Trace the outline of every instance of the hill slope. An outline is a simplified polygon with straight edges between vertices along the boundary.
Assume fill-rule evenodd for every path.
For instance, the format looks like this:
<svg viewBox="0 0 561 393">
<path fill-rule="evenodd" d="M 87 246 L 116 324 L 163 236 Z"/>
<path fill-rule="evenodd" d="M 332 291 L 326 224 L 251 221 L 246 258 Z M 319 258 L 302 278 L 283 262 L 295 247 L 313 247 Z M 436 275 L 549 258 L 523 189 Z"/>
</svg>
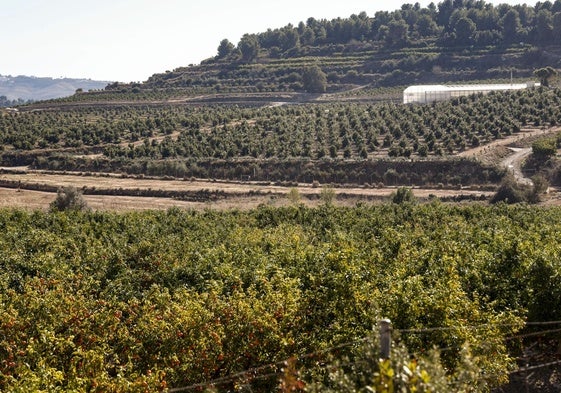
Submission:
<svg viewBox="0 0 561 393">
<path fill-rule="evenodd" d="M 529 7 L 457 0 L 427 7 L 403 5 L 402 9 L 369 17 L 364 13 L 330 21 L 309 19 L 306 23 L 242 37 L 237 47 L 225 40 L 220 43 L 217 56 L 198 65 L 154 75 L 143 83 L 126 84 L 112 83 L 101 91 L 77 94 L 69 98 L 35 104 L 2 119 L 9 131 L 4 137 L 3 163 L 10 166 L 32 165 L 39 169 L 129 173 L 143 175 L 290 182 L 326 182 L 342 184 L 473 185 L 496 183 L 504 171 L 449 159 L 466 150 L 539 127 L 553 127 L 561 122 L 559 110 L 560 90 L 543 88 L 533 91 L 465 98 L 431 106 L 402 106 L 389 102 L 373 105 L 373 101 L 400 100 L 403 84 L 485 80 L 493 78 L 532 78 L 537 67 L 560 66 L 561 48 L 555 34 L 561 27 L 561 0 Z M 310 102 L 315 105 L 276 105 Z"/>
<path fill-rule="evenodd" d="M 311 18 L 304 22 L 255 34 L 245 34 L 236 46 L 225 39 L 219 44 L 216 56 L 205 60 L 198 65 L 191 65 L 151 76 L 145 83 L 112 83 L 102 92 L 77 95 L 68 100 L 75 102 L 116 101 L 176 101 L 187 100 L 221 102 L 242 102 L 240 95 L 254 101 L 307 101 L 318 98 L 305 93 L 332 93 L 331 100 L 345 100 L 399 99 L 401 88 L 409 84 L 481 81 L 526 81 L 534 78 L 534 70 L 548 66 L 561 69 L 561 1 L 538 3 L 534 6 L 502 4 L 498 6 L 482 1 L 446 0 L 436 6 L 432 4 L 425 8 L 407 3 L 394 12 L 379 12 L 370 18 L 365 12 L 331 20 L 318 20 Z"/>
<path fill-rule="evenodd" d="M 290 25 L 261 33 L 244 35 L 236 47 L 225 39 L 219 44 L 217 56 L 204 61 L 198 66 L 182 67 L 166 73 L 154 75 L 139 88 L 180 88 L 198 92 L 243 92 L 286 91 L 307 92 L 340 91 L 354 85 L 389 86 L 423 83 L 509 78 L 511 71 L 515 78 L 531 78 L 535 69 L 546 66 L 561 67 L 561 1 L 539 3 L 534 7 L 523 5 L 512 6 L 460 0 L 443 2 L 423 8 L 407 4 L 393 12 L 380 12 L 371 18 L 363 12 L 345 19 L 339 18 L 330 21 L 311 18 L 297 26 Z M 306 70 L 311 66 L 318 66 L 326 78 L 324 85 L 315 86 L 306 80 Z"/>
<path fill-rule="evenodd" d="M 4 76 L 0 75 L 0 96 L 5 96 L 9 100 L 15 100 L 19 99 L 36 101 L 69 96 L 75 93 L 77 89 L 83 89 L 84 91 L 102 89 L 110 82 L 104 81 L 96 81 L 88 79 L 57 78 L 25 76 Z"/>
</svg>

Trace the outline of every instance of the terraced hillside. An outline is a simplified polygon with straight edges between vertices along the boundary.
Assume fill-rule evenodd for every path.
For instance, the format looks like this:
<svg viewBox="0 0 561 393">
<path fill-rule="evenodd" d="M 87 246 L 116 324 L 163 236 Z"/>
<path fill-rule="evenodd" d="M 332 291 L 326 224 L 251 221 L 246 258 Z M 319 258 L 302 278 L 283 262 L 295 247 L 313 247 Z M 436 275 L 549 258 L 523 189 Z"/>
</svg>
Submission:
<svg viewBox="0 0 561 393">
<path fill-rule="evenodd" d="M 29 165 L 37 169 L 124 173 L 139 175 L 285 182 L 356 184 L 417 185 L 447 185 L 496 184 L 501 178 L 503 169 L 485 165 L 468 157 L 455 157 L 460 153 L 530 129 L 553 127 L 561 122 L 561 89 L 538 88 L 533 90 L 465 97 L 433 105 L 411 106 L 389 103 L 371 104 L 357 103 L 288 105 L 268 107 L 244 107 L 236 105 L 151 107 L 126 105 L 107 107 L 88 106 L 53 110 L 32 110 L 4 114 L 0 119 L 3 147 L 2 164 L 6 166 Z"/>
<path fill-rule="evenodd" d="M 255 102 L 255 96 L 273 101 L 296 100 L 306 101 L 312 98 L 302 93 L 332 93 L 354 91 L 351 97 L 357 99 L 388 98 L 383 89 L 417 83 L 465 82 L 479 80 L 507 81 L 511 79 L 526 80 L 533 77 L 534 70 L 548 66 L 561 67 L 561 1 L 538 3 L 534 6 L 520 5 L 512 6 L 504 4 L 497 6 L 480 1 L 459 0 L 443 2 L 423 8 L 418 5 L 405 4 L 398 10 L 391 12 L 379 12 L 370 18 L 365 12 L 331 20 L 317 20 L 312 17 L 296 26 L 290 25 L 260 33 L 245 34 L 236 46 L 227 40 L 220 42 L 217 55 L 202 62 L 153 75 L 146 82 L 126 84 L 113 83 L 101 91 L 76 95 L 66 101 L 77 102 L 108 101 L 162 101 L 203 98 L 207 100 L 224 101 L 228 96 L 241 94 Z M 354 90 L 356 86 L 366 86 L 370 88 Z"/>
</svg>

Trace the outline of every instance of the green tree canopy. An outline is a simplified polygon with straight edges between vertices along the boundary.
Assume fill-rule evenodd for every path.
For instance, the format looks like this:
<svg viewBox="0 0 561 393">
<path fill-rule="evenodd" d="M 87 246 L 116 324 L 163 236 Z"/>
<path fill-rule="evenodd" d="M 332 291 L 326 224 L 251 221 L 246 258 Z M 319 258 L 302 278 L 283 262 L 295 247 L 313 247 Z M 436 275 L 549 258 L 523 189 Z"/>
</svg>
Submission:
<svg viewBox="0 0 561 393">
<path fill-rule="evenodd" d="M 456 35 L 457 41 L 460 44 L 472 44 L 474 36 L 477 29 L 475 24 L 470 18 L 466 17 L 462 17 L 455 23 L 454 31 Z"/>
<path fill-rule="evenodd" d="M 408 35 L 408 24 L 402 19 L 397 20 L 393 20 L 389 23 L 387 27 L 386 44 L 392 47 L 400 47 L 406 44 Z"/>
<path fill-rule="evenodd" d="M 56 199 L 52 202 L 50 206 L 51 210 L 55 211 L 74 210 L 88 210 L 88 206 L 81 193 L 75 188 L 77 187 L 69 186 L 58 190 Z"/>
<path fill-rule="evenodd" d="M 550 85 L 551 79 L 552 79 L 558 74 L 557 70 L 551 67 L 552 66 L 546 66 L 548 67 L 541 68 L 534 71 L 534 75 L 539 78 L 541 85 L 546 87 Z"/>
<path fill-rule="evenodd" d="M 561 35 L 561 11 L 556 13 L 553 16 L 553 36 L 556 37 L 560 37 Z"/>
<path fill-rule="evenodd" d="M 551 157 L 556 154 L 557 150 L 556 140 L 553 138 L 542 139 L 538 140 L 532 144 L 532 152 L 534 156 L 538 159 L 545 160 Z"/>
<path fill-rule="evenodd" d="M 223 39 L 220 43 L 218 49 L 218 58 L 224 58 L 231 54 L 235 47 L 228 39 Z"/>
<path fill-rule="evenodd" d="M 549 10 L 545 9 L 541 9 L 536 16 L 536 28 L 535 26 L 537 37 L 540 43 L 545 44 L 549 43 L 551 41 L 553 30 L 553 15 Z"/>
<path fill-rule="evenodd" d="M 238 48 L 242 54 L 242 59 L 247 62 L 250 62 L 256 59 L 258 55 L 260 47 L 259 42 L 256 35 L 252 34 L 245 34 L 241 39 L 238 44 Z"/>
<path fill-rule="evenodd" d="M 516 9 L 510 9 L 504 16 L 501 20 L 501 24 L 503 29 L 503 37 L 505 41 L 509 42 L 513 42 L 516 40 L 518 33 L 521 28 L 520 16 Z"/>
<path fill-rule="evenodd" d="M 319 66 L 315 65 L 305 68 L 303 74 L 303 78 L 304 88 L 307 92 L 314 93 L 322 93 L 326 91 L 327 87 L 327 80 L 326 75 Z"/>
<path fill-rule="evenodd" d="M 281 31 L 280 38 L 280 42 L 282 50 L 288 50 L 299 46 L 300 42 L 300 38 L 297 30 L 290 25 Z"/>
<path fill-rule="evenodd" d="M 411 203 L 415 202 L 415 197 L 411 189 L 412 188 L 405 187 L 401 187 L 396 190 L 396 192 L 392 193 L 391 198 L 392 202 L 398 204 Z"/>
<path fill-rule="evenodd" d="M 416 24 L 416 29 L 418 33 L 421 37 L 427 37 L 432 36 L 438 33 L 439 27 L 430 15 L 421 15 Z"/>
</svg>

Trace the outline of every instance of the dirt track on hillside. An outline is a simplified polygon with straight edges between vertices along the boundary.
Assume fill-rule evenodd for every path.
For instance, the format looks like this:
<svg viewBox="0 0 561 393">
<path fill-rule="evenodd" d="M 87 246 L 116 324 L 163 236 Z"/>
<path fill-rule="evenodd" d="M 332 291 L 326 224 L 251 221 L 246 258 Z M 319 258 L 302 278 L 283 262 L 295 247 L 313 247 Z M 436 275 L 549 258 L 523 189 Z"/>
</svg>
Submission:
<svg viewBox="0 0 561 393">
<path fill-rule="evenodd" d="M 459 157 L 472 157 L 477 159 L 484 155 L 489 151 L 500 146 L 508 146 L 529 138 L 532 138 L 540 136 L 544 136 L 551 133 L 559 132 L 561 131 L 561 127 L 553 127 L 555 128 L 543 129 L 531 128 L 523 129 L 518 133 L 511 135 L 507 137 L 495 140 L 487 144 L 466 150 L 458 154 Z"/>
</svg>

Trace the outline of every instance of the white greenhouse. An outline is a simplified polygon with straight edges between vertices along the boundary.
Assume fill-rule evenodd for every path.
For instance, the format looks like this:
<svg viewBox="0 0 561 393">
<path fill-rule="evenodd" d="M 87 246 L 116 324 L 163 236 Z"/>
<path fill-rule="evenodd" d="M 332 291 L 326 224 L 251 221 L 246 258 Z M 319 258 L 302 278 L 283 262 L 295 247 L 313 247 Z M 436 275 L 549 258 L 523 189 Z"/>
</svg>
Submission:
<svg viewBox="0 0 561 393">
<path fill-rule="evenodd" d="M 453 98 L 481 93 L 486 94 L 495 91 L 520 90 L 539 86 L 539 84 L 534 82 L 530 82 L 522 84 L 502 84 L 446 85 L 421 85 L 411 86 L 405 89 L 403 93 L 403 104 L 415 103 L 419 103 L 423 104 L 447 100 Z"/>
</svg>

